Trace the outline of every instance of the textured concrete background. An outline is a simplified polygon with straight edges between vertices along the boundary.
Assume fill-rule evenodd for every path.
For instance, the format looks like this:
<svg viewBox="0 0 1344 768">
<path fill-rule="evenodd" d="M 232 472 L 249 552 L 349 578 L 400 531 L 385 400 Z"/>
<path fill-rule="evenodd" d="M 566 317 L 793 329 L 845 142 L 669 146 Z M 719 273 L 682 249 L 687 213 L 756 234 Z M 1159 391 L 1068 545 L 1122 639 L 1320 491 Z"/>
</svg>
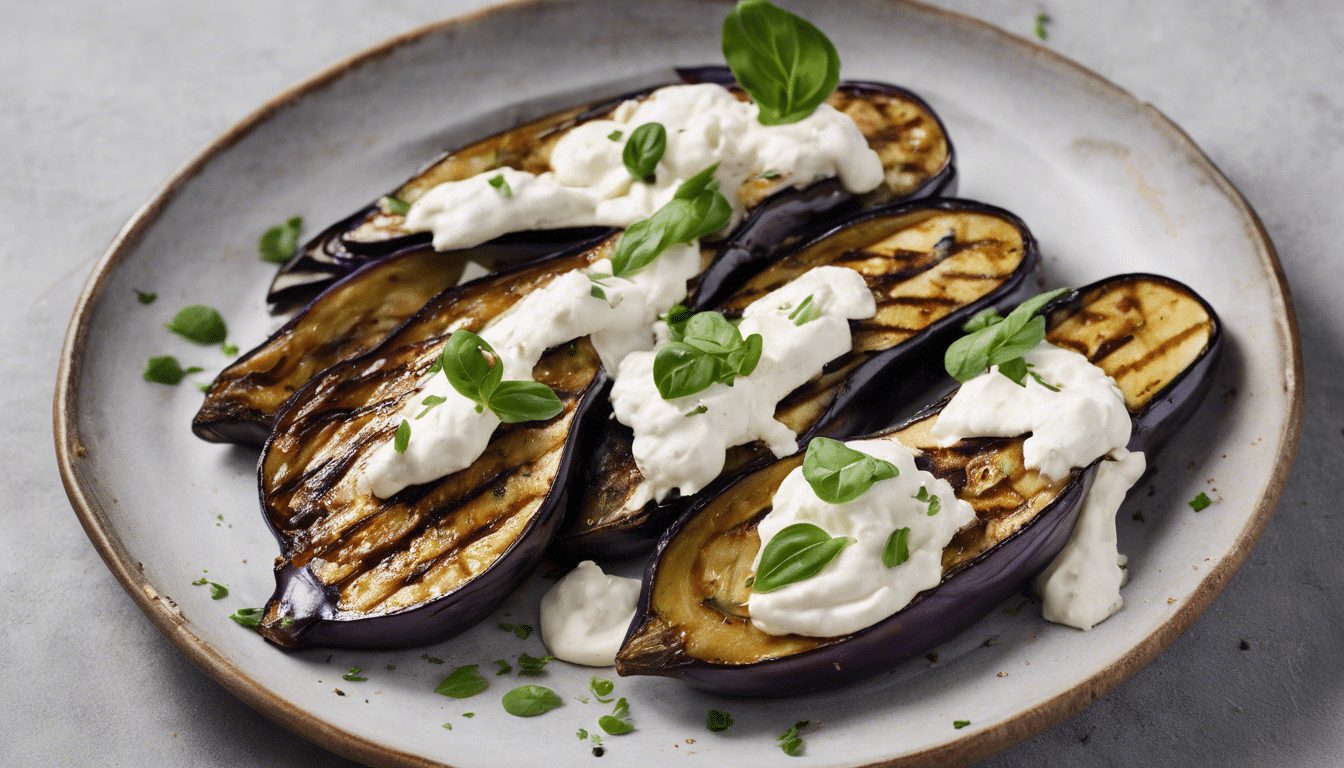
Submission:
<svg viewBox="0 0 1344 768">
<path fill-rule="evenodd" d="M 203 2 L 63 0 L 57 4 L 2 2 L 0 19 L 11 41 L 0 48 L 0 269 L 0 466 L 10 478 L 0 531 L 0 695 L 9 732 L 0 742 L 0 764 L 32 766 L 353 766 L 259 716 L 190 664 L 141 615 L 93 551 L 60 488 L 50 434 L 50 400 L 62 336 L 74 301 L 98 254 L 133 211 L 192 153 L 275 93 L 340 58 L 419 25 L 489 4 L 480 0 L 314 0 Z M 1298 459 L 1277 514 L 1242 570 L 1204 616 L 1157 660 L 1083 713 L 985 763 L 992 766 L 1311 766 L 1344 765 L 1344 536 L 1338 521 L 1344 396 L 1344 284 L 1331 269 L 1344 264 L 1338 238 L 1344 223 L 1344 5 L 1333 0 L 1180 0 L 940 0 L 936 2 L 1026 36 L 1042 7 L 1053 17 L 1048 44 L 1159 107 L 1190 134 L 1258 210 L 1279 251 L 1295 296 L 1307 370 L 1307 419 Z"/>
</svg>

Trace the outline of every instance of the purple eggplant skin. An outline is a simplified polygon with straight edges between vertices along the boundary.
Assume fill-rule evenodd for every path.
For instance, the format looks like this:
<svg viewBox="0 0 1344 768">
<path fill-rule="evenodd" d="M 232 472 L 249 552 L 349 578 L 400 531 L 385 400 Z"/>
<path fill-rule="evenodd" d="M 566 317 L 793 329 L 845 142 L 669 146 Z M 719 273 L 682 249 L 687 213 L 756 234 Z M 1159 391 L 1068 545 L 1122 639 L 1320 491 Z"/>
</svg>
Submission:
<svg viewBox="0 0 1344 768">
<path fill-rule="evenodd" d="M 836 179 L 826 179 L 802 189 L 783 188 L 756 206 L 724 241 L 715 266 L 708 269 L 693 291 L 692 302 L 707 305 L 736 288 L 735 277 L 749 264 L 768 259 L 794 243 L 826 228 L 835 217 L 895 200 L 879 191 L 857 196 L 846 191 Z M 381 258 L 402 248 L 430 242 L 430 233 L 419 233 L 363 243 L 345 236 L 378 207 L 375 202 L 330 226 L 300 248 L 278 272 L 267 296 L 274 312 L 309 300 L 327 285 L 368 260 Z M 512 233 L 463 252 L 463 257 L 501 266 L 520 263 L 579 244 L 595 242 L 613 232 L 610 228 L 589 227 Z M 917 95 L 893 85 L 865 82 L 843 82 L 836 89 L 845 95 L 888 95 L 912 102 L 935 120 L 947 151 L 943 167 L 898 199 L 910 200 L 956 193 L 955 151 L 941 118 Z M 677 75 L 683 83 L 711 82 L 732 88 L 737 84 L 729 69 L 720 65 L 677 69 Z M 650 93 L 656 85 L 593 105 L 573 118 L 575 124 L 606 115 L 623 101 Z M 430 168 L 450 152 L 424 166 Z"/>
<path fill-rule="evenodd" d="M 930 589 L 918 594 L 909 606 L 870 627 L 830 643 L 797 654 L 746 664 L 715 664 L 684 655 L 660 668 L 626 669 L 618 655 L 618 674 L 651 674 L 677 678 L 695 688 L 716 694 L 756 698 L 793 696 L 855 683 L 924 653 L 963 632 L 1008 599 L 1056 556 L 1068 540 L 1102 457 L 1075 474 L 1063 490 L 1036 517 Z M 1110 282 L 1149 279 L 1173 286 L 1195 298 L 1205 308 L 1212 327 L 1204 352 L 1135 413 L 1131 412 L 1133 427 L 1128 449 L 1154 456 L 1198 408 L 1211 387 L 1222 354 L 1223 340 L 1222 323 L 1209 305 L 1191 289 L 1169 278 L 1144 274 L 1129 274 L 1103 280 L 1060 297 L 1040 310 L 1049 319 L 1071 313 L 1091 291 Z M 651 612 L 652 587 L 658 576 L 663 552 L 709 499 L 705 499 L 680 518 L 660 539 L 656 553 L 647 566 L 635 618 L 625 640 L 629 643 Z M 869 437 L 879 437 L 896 432 L 942 409 L 950 395 L 895 427 Z M 733 493 L 731 485 L 720 492 Z"/>
<path fill-rule="evenodd" d="M 573 429 L 568 437 L 556 479 L 537 513 L 502 556 L 468 584 L 445 595 L 407 609 L 377 616 L 343 616 L 337 605 L 336 589 L 325 587 L 306 565 L 300 568 L 277 560 L 275 571 L 277 586 L 266 607 L 285 617 L 293 617 L 286 627 L 291 642 L 277 643 L 273 637 L 266 637 L 273 645 L 290 650 L 312 647 L 379 649 L 405 648 L 433 644 L 452 637 L 484 620 L 534 573 L 561 523 L 578 465 L 576 446 L 582 429 Z M 601 371 L 579 403 L 574 419 L 586 421 L 594 405 L 605 400 L 609 381 Z M 282 550 L 286 546 L 282 535 L 267 521 Z"/>
<path fill-rule="evenodd" d="M 913 339 L 873 355 L 846 378 L 835 400 L 813 426 L 798 438 L 801 446 L 817 435 L 842 439 L 883 429 L 933 388 L 949 381 L 943 366 L 943 350 L 962 333 L 961 325 L 973 315 L 989 307 L 1009 309 L 1037 292 L 1040 260 L 1037 242 L 1022 219 L 1001 208 L 958 198 L 909 201 L 861 212 L 834 223 L 828 230 L 796 247 L 800 251 L 863 221 L 920 210 L 987 213 L 1010 221 L 1023 236 L 1024 256 L 1013 276 L 981 299 L 933 323 Z M 736 478 L 774 460 L 769 454 L 735 472 L 726 472 L 696 495 L 649 502 L 627 525 L 573 535 L 563 531 L 552 554 L 565 561 L 622 559 L 644 555 L 654 548 L 664 530 L 702 498 L 716 496 Z M 593 420 L 602 427 L 594 430 L 581 453 L 592 458 L 628 452 L 633 438 L 631 430 L 610 417 L 610 402 L 603 406 L 607 417 Z M 743 272 L 731 281 L 740 287 L 748 278 L 770 267 L 768 262 L 758 261 L 737 265 Z M 574 494 L 571 516 L 579 516 L 583 494 Z M 601 464 L 592 464 L 586 472 L 602 473 Z M 788 253 L 776 257 L 787 260 Z"/>
</svg>

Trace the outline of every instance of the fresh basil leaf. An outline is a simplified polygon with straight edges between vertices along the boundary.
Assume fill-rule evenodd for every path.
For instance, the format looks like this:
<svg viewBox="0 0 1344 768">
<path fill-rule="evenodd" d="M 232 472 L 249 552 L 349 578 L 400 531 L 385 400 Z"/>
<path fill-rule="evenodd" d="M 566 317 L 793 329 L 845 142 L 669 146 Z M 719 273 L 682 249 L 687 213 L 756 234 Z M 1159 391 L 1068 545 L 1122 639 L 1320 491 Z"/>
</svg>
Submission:
<svg viewBox="0 0 1344 768">
<path fill-rule="evenodd" d="M 411 426 L 408 420 L 402 419 L 395 433 L 394 440 L 394 450 L 399 454 L 404 454 L 408 447 L 411 434 Z"/>
<path fill-rule="evenodd" d="M 184 369 L 174 356 L 162 356 L 149 359 L 143 375 L 144 380 L 169 385 L 178 385 L 186 374 L 203 371 L 202 367 L 194 366 Z"/>
<path fill-rule="evenodd" d="M 967 720 L 955 720 L 953 724 L 955 729 L 960 729 L 965 727 L 971 725 L 971 721 Z"/>
<path fill-rule="evenodd" d="M 1054 386 L 1043 380 L 1043 379 L 1039 374 L 1034 371 L 1029 371 L 1029 375 L 1041 386 L 1051 391 L 1056 392 L 1061 391 L 1059 387 Z"/>
<path fill-rule="evenodd" d="M 793 320 L 796 326 L 801 326 L 821 316 L 821 310 L 816 306 L 813 295 L 808 295 L 788 317 L 791 320 Z"/>
<path fill-rule="evenodd" d="M 994 365 L 1000 366 L 1021 357 L 1041 343 L 1045 337 L 1045 319 L 1035 315 L 1045 304 L 1069 289 L 1059 289 L 1044 293 L 1025 301 L 1000 321 L 977 328 L 949 346 L 945 355 L 945 365 L 947 372 L 959 381 L 965 382 Z M 1018 383 L 1025 377 L 1025 367 L 1012 362 L 1006 375 L 1021 373 Z"/>
<path fill-rule="evenodd" d="M 730 374 L 723 381 L 731 386 L 733 382 L 733 376 L 748 376 L 754 371 L 758 364 L 763 350 L 763 337 L 759 334 L 751 334 L 736 348 L 728 354 L 726 361 Z"/>
<path fill-rule="evenodd" d="M 716 231 L 724 226 L 731 218 L 732 209 L 726 198 L 719 192 L 713 175 L 717 167 L 716 163 L 680 185 L 672 200 L 648 218 L 636 222 L 625 230 L 611 257 L 614 275 L 623 277 L 634 273 L 645 267 L 674 244 L 685 243 Z"/>
<path fill-rule="evenodd" d="M 660 347 L 655 356 L 653 374 L 655 385 L 663 399 L 670 400 L 704 391 L 716 381 L 720 362 L 713 356 L 682 342 L 670 342 Z"/>
<path fill-rule="evenodd" d="M 452 731 L 452 727 L 451 723 L 444 722 L 441 727 L 448 730 Z"/>
<path fill-rule="evenodd" d="M 388 214 L 404 216 L 410 211 L 411 204 L 392 195 L 385 195 L 378 200 L 378 205 L 381 210 Z"/>
<path fill-rule="evenodd" d="M 803 466 L 803 475 L 818 497 L 830 504 L 844 504 L 860 498 L 874 483 L 899 476 L 899 470 L 892 464 L 850 448 L 841 442 L 828 438 L 818 437 L 809 442 Z"/>
<path fill-rule="evenodd" d="M 777 171 L 772 169 L 768 169 L 759 174 L 759 178 L 767 180 L 775 180 L 781 177 L 781 174 Z"/>
<path fill-rule="evenodd" d="M 141 291 L 137 289 L 132 289 L 137 296 L 138 301 L 142 304 L 146 304 L 147 305 L 153 303 L 157 298 L 157 293 Z"/>
<path fill-rule="evenodd" d="M 221 346 L 221 350 L 225 355 L 232 356 L 237 356 L 239 352 L 239 348 L 233 344 L 225 342 Z"/>
<path fill-rule="evenodd" d="M 607 301 L 607 295 L 601 286 L 597 285 L 593 285 L 590 289 L 590 296 L 597 298 L 603 301 Z"/>
<path fill-rule="evenodd" d="M 530 717 L 537 716 L 561 706 L 563 702 L 551 689 L 535 685 L 525 685 L 514 689 L 505 694 L 502 699 L 502 705 L 509 714 L 520 717 Z"/>
<path fill-rule="evenodd" d="M 586 729 L 580 728 L 576 734 L 577 738 L 581 740 L 588 740 L 589 735 Z"/>
<path fill-rule="evenodd" d="M 740 332 L 722 315 L 717 312 L 707 311 L 695 314 L 686 322 L 683 334 L 685 343 L 710 354 L 725 355 L 743 342 Z"/>
<path fill-rule="evenodd" d="M 258 246 L 259 252 L 263 261 L 275 263 L 286 263 L 291 259 L 297 249 L 299 236 L 302 228 L 303 218 L 295 216 L 289 219 L 283 224 L 269 228 L 261 237 Z"/>
<path fill-rule="evenodd" d="M 422 654 L 422 659 L 428 662 L 433 664 L 440 665 L 444 664 L 444 661 L 435 657 L 432 657 L 427 654 Z"/>
<path fill-rule="evenodd" d="M 491 411 L 505 423 L 512 423 L 552 419 L 564 410 L 564 405 L 550 387 L 538 381 L 503 381 L 496 387 L 487 404 Z"/>
<path fill-rule="evenodd" d="M 712 732 L 723 732 L 729 729 L 735 722 L 731 716 L 725 711 L 710 709 L 707 716 L 707 728 Z"/>
<path fill-rule="evenodd" d="M 673 341 L 679 341 L 683 338 L 685 325 L 693 315 L 692 311 L 684 305 L 676 304 L 658 318 L 668 326 Z"/>
<path fill-rule="evenodd" d="M 794 757 L 801 756 L 803 750 L 804 744 L 800 734 L 801 730 L 809 725 L 809 721 L 799 721 L 787 731 L 780 735 L 776 738 L 781 749 L 787 754 Z"/>
<path fill-rule="evenodd" d="M 217 310 L 205 305 L 191 305 L 180 310 L 166 327 L 170 330 L 197 344 L 210 344 L 223 343 L 227 335 L 227 330 L 223 319 Z"/>
<path fill-rule="evenodd" d="M 1023 357 L 1016 357 L 999 364 L 998 369 L 1000 373 L 1018 385 L 1025 388 L 1025 381 L 1027 373 L 1027 365 Z"/>
<path fill-rule="evenodd" d="M 475 714 L 474 712 L 464 712 L 466 713 L 462 713 L 462 716 L 466 718 L 474 718 Z"/>
<path fill-rule="evenodd" d="M 631 134 L 623 149 L 622 157 L 624 165 L 632 177 L 637 180 L 652 183 L 656 167 L 666 151 L 667 137 L 666 129 L 661 123 L 651 122 L 639 126 Z"/>
<path fill-rule="evenodd" d="M 512 197 L 513 192 L 501 173 L 489 179 L 488 184 L 500 192 L 503 197 Z"/>
<path fill-rule="evenodd" d="M 261 620 L 263 612 L 261 608 L 239 608 L 229 618 L 242 626 L 255 630 L 258 626 Z"/>
<path fill-rule="evenodd" d="M 209 585 L 211 598 L 213 600 L 218 600 L 224 598 L 229 594 L 229 590 L 226 585 L 206 580 L 203 578 L 197 581 L 191 583 L 194 585 Z"/>
<path fill-rule="evenodd" d="M 626 698 L 620 698 L 617 702 L 611 715 L 602 716 L 599 720 L 599 726 L 610 735 L 618 735 L 628 733 L 634 730 L 634 725 L 628 720 L 628 704 Z"/>
<path fill-rule="evenodd" d="M 882 556 L 883 563 L 888 568 L 895 567 L 909 560 L 909 538 L 911 530 L 908 526 L 893 531 L 885 545 Z"/>
<path fill-rule="evenodd" d="M 499 667 L 496 673 L 497 676 L 505 675 L 512 671 L 513 667 L 505 659 L 500 659 L 493 662 Z"/>
<path fill-rule="evenodd" d="M 964 332 L 969 333 L 986 328 L 1001 322 L 1003 318 L 996 307 L 991 306 L 978 312 L 961 327 Z"/>
<path fill-rule="evenodd" d="M 941 502 L 939 496 L 931 496 L 928 502 L 928 507 L 927 516 L 934 516 L 938 514 L 941 509 Z"/>
<path fill-rule="evenodd" d="M 503 367 L 497 355 L 487 342 L 478 335 L 465 329 L 458 329 L 450 336 L 441 356 L 442 369 L 452 387 L 460 394 L 477 403 L 479 413 L 502 381 Z"/>
<path fill-rule="evenodd" d="M 611 141 L 615 142 L 620 140 L 623 136 L 623 132 L 619 130 L 614 130 L 606 137 Z"/>
<path fill-rule="evenodd" d="M 706 405 L 702 404 L 691 410 L 685 413 L 683 417 L 690 417 L 702 414 L 707 412 L 708 408 Z"/>
<path fill-rule="evenodd" d="M 540 658 L 534 657 L 524 652 L 518 656 L 518 666 L 520 674 L 529 675 L 535 675 L 541 673 L 544 669 L 548 661 L 554 658 L 553 656 L 547 656 Z"/>
<path fill-rule="evenodd" d="M 358 676 L 362 669 L 354 666 L 349 672 L 342 675 L 342 678 L 348 681 L 367 681 L 367 677 Z"/>
<path fill-rule="evenodd" d="M 598 702 L 607 703 L 611 702 L 611 698 L 602 698 L 605 696 L 610 696 L 614 689 L 614 683 L 610 680 L 595 677 L 591 677 L 589 688 Z"/>
<path fill-rule="evenodd" d="M 531 625 L 525 624 L 520 624 L 500 623 L 499 628 L 504 631 L 513 632 L 520 640 L 525 640 L 533 633 L 534 629 Z"/>
<path fill-rule="evenodd" d="M 724 21 L 722 36 L 722 51 L 734 76 L 759 107 L 759 122 L 764 125 L 777 125 L 797 122 L 805 118 L 835 90 L 839 80 L 840 61 L 835 48 L 822 32 L 805 20 L 764 0 L 741 0 Z"/>
<path fill-rule="evenodd" d="M 477 673 L 478 665 L 468 665 L 455 668 L 433 691 L 438 694 L 458 699 L 467 698 L 480 693 L 488 688 L 488 682 Z"/>
<path fill-rule="evenodd" d="M 417 421 L 422 418 L 437 406 L 447 402 L 447 398 L 442 396 L 430 395 L 422 400 L 422 405 L 427 406 L 416 417 Z"/>
<path fill-rule="evenodd" d="M 807 523 L 797 523 L 785 527 L 764 546 L 752 589 L 758 593 L 765 593 L 815 576 L 847 546 L 852 543 L 851 539 L 844 537 L 833 538 L 818 526 Z"/>
<path fill-rule="evenodd" d="M 1188 504 L 1195 512 L 1199 512 L 1211 505 L 1211 500 L 1204 492 L 1200 492 L 1195 498 L 1191 500 Z"/>
</svg>

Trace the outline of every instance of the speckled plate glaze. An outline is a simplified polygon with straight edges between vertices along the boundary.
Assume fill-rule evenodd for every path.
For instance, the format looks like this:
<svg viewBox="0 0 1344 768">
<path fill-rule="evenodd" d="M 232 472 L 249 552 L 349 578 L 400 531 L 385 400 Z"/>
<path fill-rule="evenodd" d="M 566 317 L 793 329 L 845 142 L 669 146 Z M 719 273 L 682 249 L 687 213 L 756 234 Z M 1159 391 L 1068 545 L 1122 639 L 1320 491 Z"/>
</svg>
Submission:
<svg viewBox="0 0 1344 768">
<path fill-rule="evenodd" d="M 498 628 L 499 621 L 533 623 L 544 578 L 510 600 L 497 618 L 436 647 L 398 652 L 278 651 L 227 618 L 236 608 L 261 605 L 271 591 L 274 544 L 257 511 L 253 451 L 201 443 L 188 430 L 201 382 L 226 362 L 217 348 L 195 347 L 161 328 L 180 306 L 203 301 L 224 312 L 235 344 L 254 345 L 269 332 L 262 298 L 273 268 L 256 259 L 256 237 L 272 223 L 301 213 L 313 228 L 337 219 L 393 185 L 441 148 L 592 94 L 595 84 L 643 82 L 672 66 L 717 62 L 723 1 L 517 3 L 416 31 L 349 60 L 282 94 L 207 147 L 133 217 L 103 256 L 80 299 L 67 338 L 55 400 L 56 451 L 72 505 L 109 567 L 149 618 L 186 655 L 248 704 L 320 745 L 373 765 L 593 765 L 590 745 L 575 738 L 611 706 L 583 701 L 592 671 L 555 662 L 536 680 L 494 676 L 492 660 L 543 651 L 536 634 L 524 641 Z M 619 679 L 615 690 L 629 699 L 637 731 L 608 739 L 603 765 L 779 765 L 775 736 L 797 720 L 809 719 L 803 765 L 962 765 L 1062 721 L 1152 660 L 1206 608 L 1244 559 L 1274 509 L 1296 448 L 1302 414 L 1301 361 L 1291 301 L 1270 241 L 1247 203 L 1178 127 L 1116 86 L 1039 46 L 962 16 L 900 1 L 859 0 L 845 3 L 790 3 L 828 33 L 843 56 L 843 77 L 892 81 L 920 92 L 945 119 L 960 156 L 961 195 L 1009 208 L 1027 221 L 1041 242 L 1048 285 L 1077 285 L 1120 272 L 1152 271 L 1185 281 L 1215 305 L 1226 325 L 1229 345 L 1213 394 L 1119 515 L 1121 549 L 1131 557 L 1123 611 L 1087 634 L 1042 621 L 1037 606 L 1011 603 L 932 655 L 852 688 L 793 700 L 760 702 L 711 698 L 664 679 Z M 524 681 L 550 686 L 563 696 L 563 707 L 526 722 L 505 714 L 499 697 Z M 491 688 L 474 698 L 456 701 L 431 692 L 449 669 L 480 663 Z M 148 383 L 140 378 L 145 359 L 162 353 L 208 369 L 177 388 Z M 737 724 L 724 735 L 705 730 L 708 708 L 729 710 Z M 219 602 L 191 583 L 203 571 L 232 590 Z M 1214 504 L 1198 514 L 1184 503 L 1202 490 Z M 158 303 L 140 306 L 131 289 L 157 290 Z M 341 679 L 354 666 L 367 681 Z"/>
</svg>

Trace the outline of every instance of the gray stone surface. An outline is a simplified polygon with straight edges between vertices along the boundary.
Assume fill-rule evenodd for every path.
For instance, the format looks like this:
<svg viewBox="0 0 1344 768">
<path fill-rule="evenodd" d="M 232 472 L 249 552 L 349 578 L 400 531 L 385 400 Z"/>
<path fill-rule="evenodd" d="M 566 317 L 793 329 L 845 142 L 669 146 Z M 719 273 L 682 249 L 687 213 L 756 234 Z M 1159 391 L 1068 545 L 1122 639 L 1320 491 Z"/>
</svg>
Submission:
<svg viewBox="0 0 1344 768">
<path fill-rule="evenodd" d="M 0 13 L 10 41 L 0 49 L 0 234 L 0 405 L 0 462 L 10 479 L 0 536 L 0 655 L 6 666 L 0 685 L 8 734 L 0 740 L 0 765 L 353 766 L 256 714 L 188 662 L 146 621 L 103 565 L 80 528 L 59 485 L 50 435 L 50 399 L 61 341 L 71 308 L 98 254 L 132 212 L 197 149 L 281 89 L 319 69 L 394 34 L 488 2 L 457 0 L 432 4 L 408 0 L 173 3 L 156 0 L 65 0 L 58 4 L 5 2 Z M 1239 0 L 1154 3 L 1134 0 L 1048 0 L 1050 45 L 1158 107 L 1186 130 L 1243 192 L 1265 221 L 1294 291 L 1307 369 L 1307 418 L 1297 462 L 1277 513 L 1243 569 L 1204 616 L 1156 661 L 1078 716 L 988 761 L 986 765 L 1184 766 L 1323 766 L 1344 762 L 1344 563 L 1337 491 L 1344 490 L 1338 466 L 1344 444 L 1344 283 L 1329 270 L 1344 263 L 1339 243 L 1344 217 L 1344 4 L 1303 0 Z M 942 0 L 938 3 L 1028 36 L 1041 3 L 1023 0 Z"/>
</svg>

